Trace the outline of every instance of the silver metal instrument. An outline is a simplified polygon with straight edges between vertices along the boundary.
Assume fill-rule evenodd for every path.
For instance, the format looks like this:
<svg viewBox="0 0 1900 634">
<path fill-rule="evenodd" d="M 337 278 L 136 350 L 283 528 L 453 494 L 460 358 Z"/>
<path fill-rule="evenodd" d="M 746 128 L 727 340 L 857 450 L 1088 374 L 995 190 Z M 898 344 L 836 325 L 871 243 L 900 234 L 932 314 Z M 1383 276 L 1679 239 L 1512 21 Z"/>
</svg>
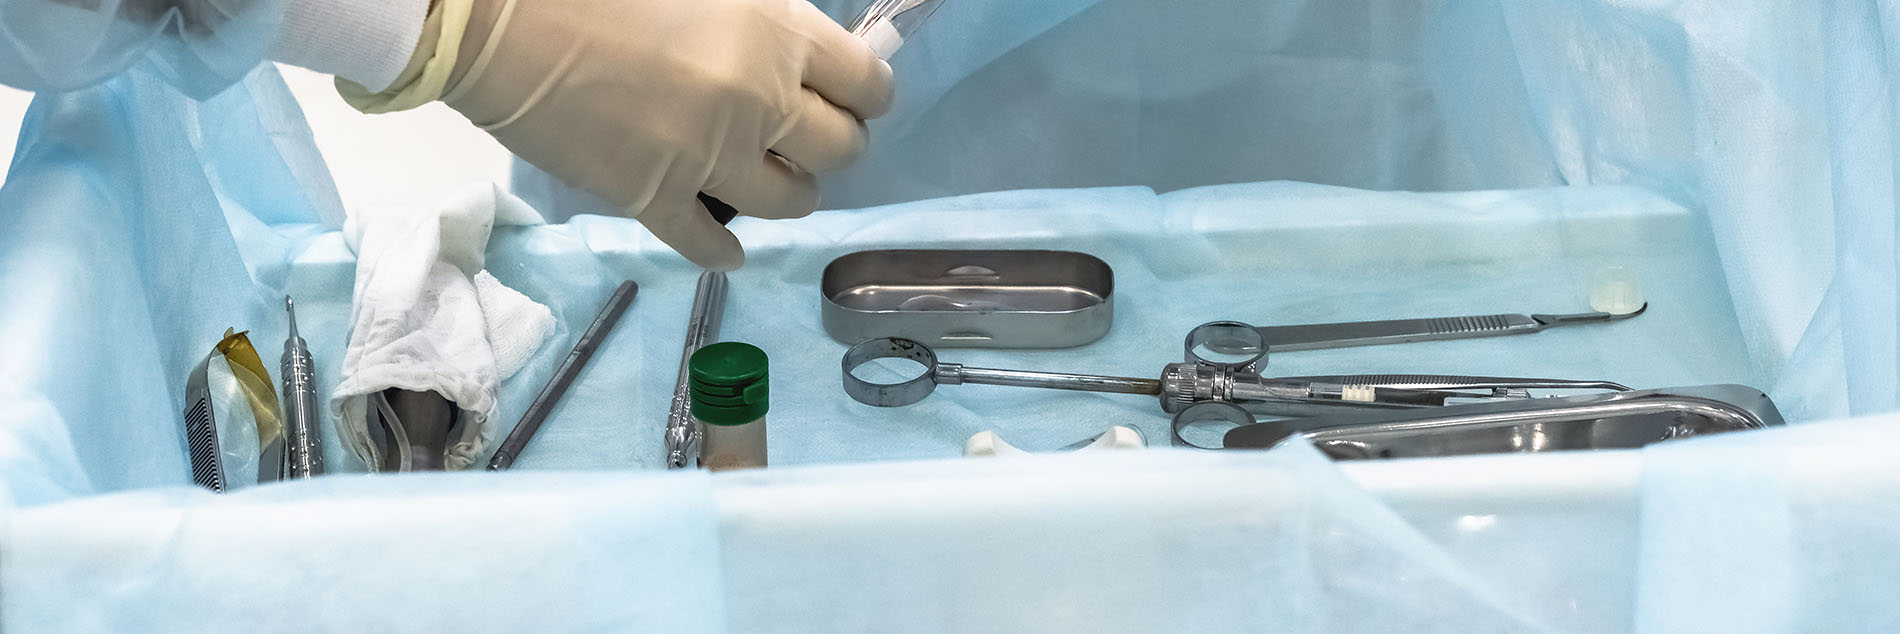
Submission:
<svg viewBox="0 0 1900 634">
<path fill-rule="evenodd" d="M 1288 326 L 1256 326 L 1236 321 L 1213 321 L 1189 330 L 1185 347 L 1187 360 L 1257 369 L 1266 364 L 1268 351 L 1290 351 L 1361 345 L 1406 344 L 1521 334 L 1531 334 L 1559 326 L 1589 325 L 1629 319 L 1646 312 L 1650 304 L 1644 304 L 1630 313 L 1573 313 L 1567 315 L 1470 315 L 1466 317 L 1434 317 L 1430 319 L 1388 319 L 1384 321 L 1351 321 Z"/>
<path fill-rule="evenodd" d="M 280 363 L 284 414 L 287 442 L 283 465 L 285 476 L 292 479 L 315 477 L 324 473 L 322 446 L 319 423 L 321 412 L 319 408 L 313 363 L 306 342 L 299 334 L 292 299 L 286 295 L 285 304 L 289 325 L 289 329 Z"/>
<path fill-rule="evenodd" d="M 1096 256 L 1070 251 L 1030 250 L 876 250 L 850 253 L 832 261 L 824 270 L 820 283 L 822 324 L 833 339 L 848 345 L 877 337 L 900 337 L 938 347 L 1035 348 L 1068 348 L 1092 343 L 1107 334 L 1113 322 L 1113 268 Z"/>
<path fill-rule="evenodd" d="M 690 468 L 697 462 L 702 433 L 691 414 L 690 391 L 690 358 L 699 348 L 718 339 L 725 307 L 728 284 L 726 274 L 707 270 L 699 278 L 691 309 L 675 386 L 670 403 L 664 437 L 668 469 Z"/>
<path fill-rule="evenodd" d="M 1632 312 L 1624 314 L 1597 312 L 1566 314 L 1509 314 L 1276 326 L 1256 326 L 1236 321 L 1217 321 L 1201 325 L 1190 331 L 1185 344 L 1186 360 L 1256 369 L 1264 365 L 1269 351 L 1279 352 L 1530 334 L 1555 327 L 1613 322 L 1635 317 L 1647 310 L 1646 302 Z"/>
<path fill-rule="evenodd" d="M 1506 390 L 1531 389 L 1630 391 L 1632 389 L 1619 383 L 1604 381 L 1476 376 L 1399 374 L 1365 374 L 1361 375 L 1322 375 L 1282 377 L 1288 379 L 1321 382 L 1355 383 L 1410 390 L 1449 390 L 1502 389 Z"/>
<path fill-rule="evenodd" d="M 391 388 L 375 394 L 377 413 L 384 418 L 384 429 L 401 434 L 406 442 L 396 445 L 407 450 L 385 452 L 381 470 L 394 472 L 441 471 L 445 469 L 450 434 L 460 418 L 460 409 L 450 400 L 433 391 L 421 392 Z"/>
<path fill-rule="evenodd" d="M 855 35 L 871 43 L 881 58 L 888 60 L 889 56 L 896 51 L 903 38 L 907 38 L 942 4 L 943 0 L 875 0 L 851 23 L 849 30 Z M 884 37 L 897 37 L 896 43 L 885 43 L 880 40 Z M 879 32 L 889 32 L 887 36 Z"/>
<path fill-rule="evenodd" d="M 214 409 L 209 389 L 208 368 L 210 361 L 218 356 L 214 351 L 198 364 L 188 377 L 184 413 L 185 432 L 184 437 L 194 483 L 214 492 L 222 493 L 226 490 L 228 481 L 224 468 Z"/>
<path fill-rule="evenodd" d="M 638 289 L 637 284 L 629 280 L 622 283 L 613 293 L 571 351 L 493 455 L 487 469 L 491 471 L 505 470 L 510 467 L 552 411 L 633 301 Z"/>
<path fill-rule="evenodd" d="M 1761 391 L 1744 386 L 1723 384 L 1531 399 L 1503 400 L 1420 410 L 1340 413 L 1333 416 L 1252 423 L 1250 415 L 1231 404 L 1203 403 L 1179 414 L 1175 423 L 1175 444 L 1190 444 L 1182 439 L 1184 428 L 1215 421 L 1242 424 L 1224 434 L 1223 448 L 1267 448 L 1300 434 L 1332 458 L 1348 460 L 1502 453 L 1529 453 L 1568 450 L 1636 448 L 1672 439 L 1784 425 L 1784 421 L 1772 400 Z"/>
<path fill-rule="evenodd" d="M 897 338 L 880 338 L 861 343 L 848 349 L 842 360 L 843 386 L 847 394 L 860 403 L 882 407 L 906 406 L 923 400 L 939 385 L 980 384 L 1157 396 L 1164 412 L 1174 413 L 1200 402 L 1213 401 L 1240 403 L 1250 410 L 1273 415 L 1304 416 L 1325 413 L 1337 407 L 1410 408 L 1442 406 L 1456 399 L 1529 398 L 1524 389 L 1615 389 L 1623 387 L 1608 382 L 1496 377 L 1432 377 L 1428 375 L 1347 375 L 1311 378 L 1269 378 L 1235 365 L 1185 362 L 1166 365 L 1158 379 L 978 368 L 940 361 L 929 347 L 915 341 Z M 905 359 L 923 367 L 920 375 L 893 383 L 879 383 L 857 376 L 857 370 L 876 359 Z M 1425 385 L 1423 389 L 1385 385 L 1378 381 L 1397 377 L 1404 381 L 1396 385 Z"/>
<path fill-rule="evenodd" d="M 980 384 L 1130 394 L 1161 395 L 1163 386 L 1160 380 L 1045 372 L 1030 372 L 967 367 L 960 364 L 940 363 L 932 350 L 919 342 L 898 338 L 880 338 L 863 342 L 848 349 L 843 359 L 844 390 L 858 402 L 881 407 L 895 407 L 913 404 L 928 396 L 939 385 Z M 924 367 L 922 375 L 897 383 L 877 383 L 860 378 L 853 372 L 871 361 L 886 358 L 907 359 Z"/>
<path fill-rule="evenodd" d="M 1592 312 L 1569 314 L 1504 314 L 1418 319 L 1408 319 L 1262 327 L 1259 331 L 1271 349 L 1285 351 L 1305 350 L 1526 334 L 1531 334 L 1555 327 L 1611 322 L 1636 317 L 1647 310 L 1646 303 L 1634 312 L 1623 314 Z"/>
</svg>

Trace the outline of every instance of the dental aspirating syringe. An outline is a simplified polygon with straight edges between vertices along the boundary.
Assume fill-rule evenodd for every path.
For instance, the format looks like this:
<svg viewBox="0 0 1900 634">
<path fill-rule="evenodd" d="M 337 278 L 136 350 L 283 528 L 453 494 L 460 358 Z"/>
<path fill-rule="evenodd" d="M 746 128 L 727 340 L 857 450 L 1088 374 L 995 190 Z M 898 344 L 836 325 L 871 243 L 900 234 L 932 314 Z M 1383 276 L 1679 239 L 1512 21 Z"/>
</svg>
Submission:
<svg viewBox="0 0 1900 634">
<path fill-rule="evenodd" d="M 1453 399 L 1525 398 L 1524 389 L 1581 389 L 1623 391 L 1629 388 L 1610 382 L 1502 377 L 1414 375 L 1344 375 L 1324 377 L 1265 377 L 1241 365 L 1194 362 L 1168 363 L 1156 379 L 979 368 L 940 362 L 929 347 L 908 339 L 883 338 L 866 341 L 850 348 L 842 359 L 845 392 L 860 403 L 882 407 L 898 407 L 920 402 L 939 385 L 978 384 L 1156 396 L 1165 412 L 1173 413 L 1197 403 L 1213 401 L 1238 403 L 1257 413 L 1284 416 L 1306 416 L 1324 413 L 1340 406 L 1407 408 L 1441 406 Z M 878 359 L 905 359 L 923 368 L 917 376 L 885 384 L 858 376 L 857 370 Z"/>
</svg>

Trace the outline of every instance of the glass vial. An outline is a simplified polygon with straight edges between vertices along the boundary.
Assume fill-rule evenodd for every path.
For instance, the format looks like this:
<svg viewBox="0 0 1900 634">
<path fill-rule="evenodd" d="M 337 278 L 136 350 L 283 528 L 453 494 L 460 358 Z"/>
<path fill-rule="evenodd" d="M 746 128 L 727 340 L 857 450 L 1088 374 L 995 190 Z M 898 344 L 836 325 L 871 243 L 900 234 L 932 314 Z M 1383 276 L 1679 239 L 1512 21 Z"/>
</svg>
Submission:
<svg viewBox="0 0 1900 634">
<path fill-rule="evenodd" d="M 763 350 L 749 344 L 734 342 L 722 342 L 705 346 L 694 353 L 689 363 L 689 388 L 692 415 L 703 431 L 700 464 L 712 471 L 767 467 L 766 414 L 769 408 L 768 359 Z"/>
</svg>

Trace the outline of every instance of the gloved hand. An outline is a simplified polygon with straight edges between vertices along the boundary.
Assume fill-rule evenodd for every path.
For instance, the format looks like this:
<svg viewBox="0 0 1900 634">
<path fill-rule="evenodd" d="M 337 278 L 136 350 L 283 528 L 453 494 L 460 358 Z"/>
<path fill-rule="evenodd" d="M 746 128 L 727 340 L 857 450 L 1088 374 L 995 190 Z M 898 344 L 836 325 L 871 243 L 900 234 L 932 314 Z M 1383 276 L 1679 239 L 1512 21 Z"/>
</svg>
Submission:
<svg viewBox="0 0 1900 634">
<path fill-rule="evenodd" d="M 768 218 L 802 217 L 817 209 L 818 196 L 812 174 L 846 165 L 866 147 L 864 120 L 884 114 L 892 99 L 891 69 L 867 46 L 805 0 L 440 0 L 429 18 L 442 42 L 434 43 L 428 31 L 406 78 L 427 77 L 422 62 L 441 67 L 443 52 L 426 61 L 432 47 L 451 53 L 454 68 L 448 72 L 442 100 L 488 131 L 517 155 L 560 179 L 615 203 L 680 253 L 706 268 L 729 271 L 744 263 L 741 244 L 696 199 L 701 190 L 750 215 Z M 416 91 L 399 85 L 391 92 Z"/>
</svg>

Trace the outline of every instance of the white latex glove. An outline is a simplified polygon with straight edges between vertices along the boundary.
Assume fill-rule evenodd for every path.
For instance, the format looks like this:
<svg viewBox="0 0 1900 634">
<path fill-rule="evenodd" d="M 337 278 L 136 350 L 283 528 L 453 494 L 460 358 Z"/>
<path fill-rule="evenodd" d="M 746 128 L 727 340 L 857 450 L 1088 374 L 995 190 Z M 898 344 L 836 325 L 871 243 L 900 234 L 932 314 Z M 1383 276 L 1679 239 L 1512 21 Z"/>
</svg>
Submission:
<svg viewBox="0 0 1900 634">
<path fill-rule="evenodd" d="M 621 206 L 663 241 L 698 264 L 718 271 L 738 268 L 744 261 L 741 245 L 696 199 L 702 190 L 749 215 L 766 218 L 799 218 L 817 209 L 818 197 L 813 175 L 851 162 L 867 144 L 863 120 L 884 114 L 892 101 L 891 70 L 869 47 L 803 0 L 474 0 L 443 100 L 492 134 L 514 153 L 558 178 Z"/>
</svg>

